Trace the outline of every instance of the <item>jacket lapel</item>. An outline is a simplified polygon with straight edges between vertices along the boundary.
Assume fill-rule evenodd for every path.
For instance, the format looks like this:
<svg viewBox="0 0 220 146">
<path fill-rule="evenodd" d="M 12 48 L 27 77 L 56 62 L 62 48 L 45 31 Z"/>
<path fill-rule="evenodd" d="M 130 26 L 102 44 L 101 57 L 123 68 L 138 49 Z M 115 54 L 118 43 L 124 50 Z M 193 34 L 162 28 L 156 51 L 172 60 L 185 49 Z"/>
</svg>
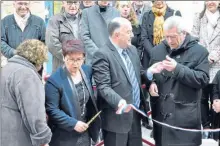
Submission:
<svg viewBox="0 0 220 146">
<path fill-rule="evenodd" d="M 204 39 L 203 40 L 206 45 L 206 46 L 210 46 L 209 45 L 210 38 L 208 38 L 208 31 L 207 33 L 208 29 L 207 31 L 207 25 L 208 21 L 206 16 L 205 16 L 202 18 L 201 18 L 200 22 L 201 21 L 200 25 L 200 29 L 204 31 L 201 31 L 200 33 Z"/>
<path fill-rule="evenodd" d="M 168 17 L 173 16 L 173 14 L 172 10 L 168 7 L 167 7 L 164 18 L 165 21 Z"/>
<path fill-rule="evenodd" d="M 210 44 L 220 33 L 220 17 L 218 20 L 217 26 L 216 26 L 212 35 L 209 41 Z"/>
<path fill-rule="evenodd" d="M 126 76 L 129 81 L 129 83 L 131 83 L 129 77 L 127 70 L 123 62 L 123 61 L 120 56 L 118 52 L 111 42 L 109 40 L 108 45 L 111 50 L 112 50 L 115 57 L 117 61 L 120 65 L 122 68 L 122 69 Z"/>
<path fill-rule="evenodd" d="M 85 73 L 84 72 L 84 71 L 81 67 L 80 71 L 83 79 L 85 83 L 85 85 L 88 90 L 92 101 L 94 106 L 96 109 L 97 112 L 98 110 L 98 109 L 96 105 L 96 103 L 94 99 L 94 94 L 93 93 L 91 84 L 88 79 Z"/>
<path fill-rule="evenodd" d="M 69 29 L 73 35 L 75 38 L 76 36 L 74 36 L 74 33 L 72 29 L 72 28 L 71 24 L 70 24 L 65 16 L 65 14 L 61 14 L 63 15 L 61 20 L 60 20 L 63 24 L 63 25 Z M 77 19 L 78 19 L 78 18 L 77 17 Z"/>
<path fill-rule="evenodd" d="M 95 7 L 97 15 L 100 15 L 97 17 L 100 17 L 102 19 L 103 23 L 103 24 L 107 25 L 107 24 L 102 14 L 101 13 L 98 5 L 93 6 Z M 106 12 L 104 13 L 107 13 L 107 9 Z"/>
<path fill-rule="evenodd" d="M 67 96 L 70 98 L 68 98 L 74 107 L 73 107 L 76 114 L 76 116 L 79 120 L 81 111 L 80 109 L 79 102 L 78 98 L 79 99 L 75 86 L 75 85 L 72 80 L 71 77 L 71 76 L 67 69 L 65 68 L 67 67 L 63 67 L 63 74 L 64 88 L 67 94 Z"/>
<path fill-rule="evenodd" d="M 81 67 L 80 71 L 83 79 L 85 83 L 91 97 L 93 97 L 93 94 L 91 85 L 88 80 L 82 68 Z"/>
<path fill-rule="evenodd" d="M 149 15 L 148 13 L 150 20 L 151 21 L 147 23 L 149 24 L 155 24 L 153 23 L 155 19 L 155 17 L 152 11 L 149 11 Z M 153 26 L 152 25 L 152 27 L 153 27 Z"/>
</svg>

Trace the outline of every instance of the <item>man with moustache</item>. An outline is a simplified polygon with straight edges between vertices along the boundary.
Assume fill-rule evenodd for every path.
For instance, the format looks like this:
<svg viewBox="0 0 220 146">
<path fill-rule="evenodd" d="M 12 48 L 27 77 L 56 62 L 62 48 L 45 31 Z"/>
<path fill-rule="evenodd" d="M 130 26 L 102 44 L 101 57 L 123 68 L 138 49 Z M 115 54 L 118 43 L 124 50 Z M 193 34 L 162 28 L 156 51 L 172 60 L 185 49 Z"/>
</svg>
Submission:
<svg viewBox="0 0 220 146">
<path fill-rule="evenodd" d="M 64 64 L 63 60 L 62 49 L 62 43 L 67 40 L 78 39 L 80 39 L 79 30 L 79 24 L 81 17 L 80 11 L 79 10 L 80 2 L 75 0 L 70 0 L 66 1 L 62 1 L 62 6 L 61 13 L 57 14 L 50 18 L 47 29 L 46 30 L 46 44 L 49 49 L 49 50 L 53 57 L 53 61 L 52 62 L 53 66 L 52 70 L 55 71 L 56 69 Z"/>
<path fill-rule="evenodd" d="M 105 44 L 94 54 L 92 67 L 93 69 L 93 74 L 97 87 L 98 97 L 98 101 L 99 107 L 102 111 L 101 115 L 104 143 L 105 146 L 142 146 L 141 121 L 140 123 L 141 116 L 136 112 L 130 109 L 125 110 L 125 113 L 121 114 L 116 114 L 116 110 L 126 108 L 127 104 L 133 104 L 137 107 L 147 112 L 149 110 L 149 106 L 146 104 L 141 87 L 140 79 L 141 75 L 145 77 L 146 72 L 141 70 L 140 65 L 140 61 L 137 50 L 134 46 L 131 45 L 131 38 L 133 37 L 132 28 L 130 21 L 126 19 L 121 17 L 117 17 L 110 22 L 108 26 L 108 31 L 110 36 Z M 157 63 L 150 68 L 151 72 L 155 73 L 159 73 L 161 71 L 160 66 L 161 63 Z"/>
<path fill-rule="evenodd" d="M 120 17 L 120 14 L 117 9 L 111 6 L 109 6 L 109 2 L 111 1 L 98 1 L 97 4 L 89 8 L 82 11 L 82 19 L 80 25 L 80 31 L 82 39 L 83 42 L 85 47 L 86 53 L 86 64 L 87 64 L 91 65 L 92 59 L 93 56 L 96 51 L 98 51 L 101 46 L 105 44 L 105 43 L 108 39 L 109 35 L 108 34 L 107 26 L 110 21 L 116 17 Z"/>
<path fill-rule="evenodd" d="M 14 14 L 9 15 L 2 19 L 1 22 L 1 53 L 8 59 L 12 57 L 16 54 L 16 49 L 20 43 L 27 39 L 37 39 L 43 42 L 45 42 L 45 24 L 43 19 L 35 15 L 31 14 L 30 9 L 30 1 L 15 1 L 14 0 L 13 5 L 15 9 Z M 39 72 L 42 76 L 42 68 Z"/>
</svg>

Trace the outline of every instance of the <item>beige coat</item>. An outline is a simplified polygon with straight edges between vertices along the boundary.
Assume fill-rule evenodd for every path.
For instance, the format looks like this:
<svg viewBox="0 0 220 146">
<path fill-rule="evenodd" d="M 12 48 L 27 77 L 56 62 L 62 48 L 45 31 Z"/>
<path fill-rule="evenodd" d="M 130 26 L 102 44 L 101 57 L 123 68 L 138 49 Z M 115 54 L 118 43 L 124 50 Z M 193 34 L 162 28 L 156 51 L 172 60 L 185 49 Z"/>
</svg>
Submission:
<svg viewBox="0 0 220 146">
<path fill-rule="evenodd" d="M 206 15 L 204 15 L 200 20 L 199 18 L 199 14 L 196 14 L 194 20 L 194 22 L 192 30 L 192 35 L 193 35 L 199 38 L 201 44 L 206 47 L 209 52 L 209 55 L 213 55 L 216 59 L 217 61 L 213 64 L 210 65 L 210 72 L 209 70 L 210 78 L 210 83 L 211 83 L 218 70 L 220 69 L 220 18 L 218 19 L 218 23 L 211 37 L 209 39 L 208 37 L 207 28 L 208 20 Z"/>
</svg>

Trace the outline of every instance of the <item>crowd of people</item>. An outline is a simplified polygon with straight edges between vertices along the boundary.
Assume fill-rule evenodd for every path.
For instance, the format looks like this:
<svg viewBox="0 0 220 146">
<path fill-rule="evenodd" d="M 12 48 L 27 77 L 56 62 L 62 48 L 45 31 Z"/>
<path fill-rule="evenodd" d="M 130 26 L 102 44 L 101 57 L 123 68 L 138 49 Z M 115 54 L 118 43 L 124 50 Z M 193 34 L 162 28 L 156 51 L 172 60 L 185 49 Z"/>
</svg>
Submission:
<svg viewBox="0 0 220 146">
<path fill-rule="evenodd" d="M 216 140 L 220 139 L 219 132 L 213 133 L 205 132 L 200 129 L 220 127 L 220 5 L 220 1 L 204 1 L 204 11 L 195 15 L 192 32 L 188 31 L 186 23 L 181 16 L 181 12 L 170 8 L 165 1 L 158 1 L 145 2 L 141 0 L 133 1 L 80 1 L 70 0 L 62 2 L 61 12 L 51 17 L 46 28 L 43 18 L 31 14 L 30 1 L 13 1 L 15 11 L 1 20 L 1 55 L 7 58 L 8 62 L 1 70 L 0 109 L 0 143 L 4 146 L 88 146 L 96 144 L 100 138 L 104 140 L 104 146 L 142 146 L 142 137 L 141 124 L 150 129 L 148 118 L 140 114 L 131 108 L 130 104 L 146 113 L 151 110 L 153 119 L 166 124 L 182 128 L 201 130 L 201 132 L 184 131 L 166 127 L 157 123 L 153 124 L 153 136 L 156 146 L 200 146 L 203 138 L 212 138 Z M 42 79 L 43 63 L 48 60 L 48 50 L 52 55 L 53 71 L 44 85 Z"/>
</svg>

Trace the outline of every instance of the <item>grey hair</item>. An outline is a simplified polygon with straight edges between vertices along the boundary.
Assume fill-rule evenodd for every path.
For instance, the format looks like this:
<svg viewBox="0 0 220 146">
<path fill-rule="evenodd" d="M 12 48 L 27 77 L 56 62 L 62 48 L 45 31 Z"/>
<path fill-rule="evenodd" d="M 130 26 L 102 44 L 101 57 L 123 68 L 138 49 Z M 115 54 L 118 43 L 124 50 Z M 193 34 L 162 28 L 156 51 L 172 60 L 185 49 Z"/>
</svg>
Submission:
<svg viewBox="0 0 220 146">
<path fill-rule="evenodd" d="M 172 16 L 168 18 L 167 18 L 164 23 L 163 28 L 164 30 L 168 30 L 173 28 L 176 27 L 178 32 L 178 33 L 187 32 L 188 32 L 186 26 L 186 24 L 183 18 L 179 16 Z"/>
<path fill-rule="evenodd" d="M 131 25 L 131 22 L 125 18 L 119 17 L 117 17 L 113 19 L 108 25 L 108 32 L 111 37 L 114 33 L 115 32 L 119 30 L 122 25 Z"/>
</svg>

